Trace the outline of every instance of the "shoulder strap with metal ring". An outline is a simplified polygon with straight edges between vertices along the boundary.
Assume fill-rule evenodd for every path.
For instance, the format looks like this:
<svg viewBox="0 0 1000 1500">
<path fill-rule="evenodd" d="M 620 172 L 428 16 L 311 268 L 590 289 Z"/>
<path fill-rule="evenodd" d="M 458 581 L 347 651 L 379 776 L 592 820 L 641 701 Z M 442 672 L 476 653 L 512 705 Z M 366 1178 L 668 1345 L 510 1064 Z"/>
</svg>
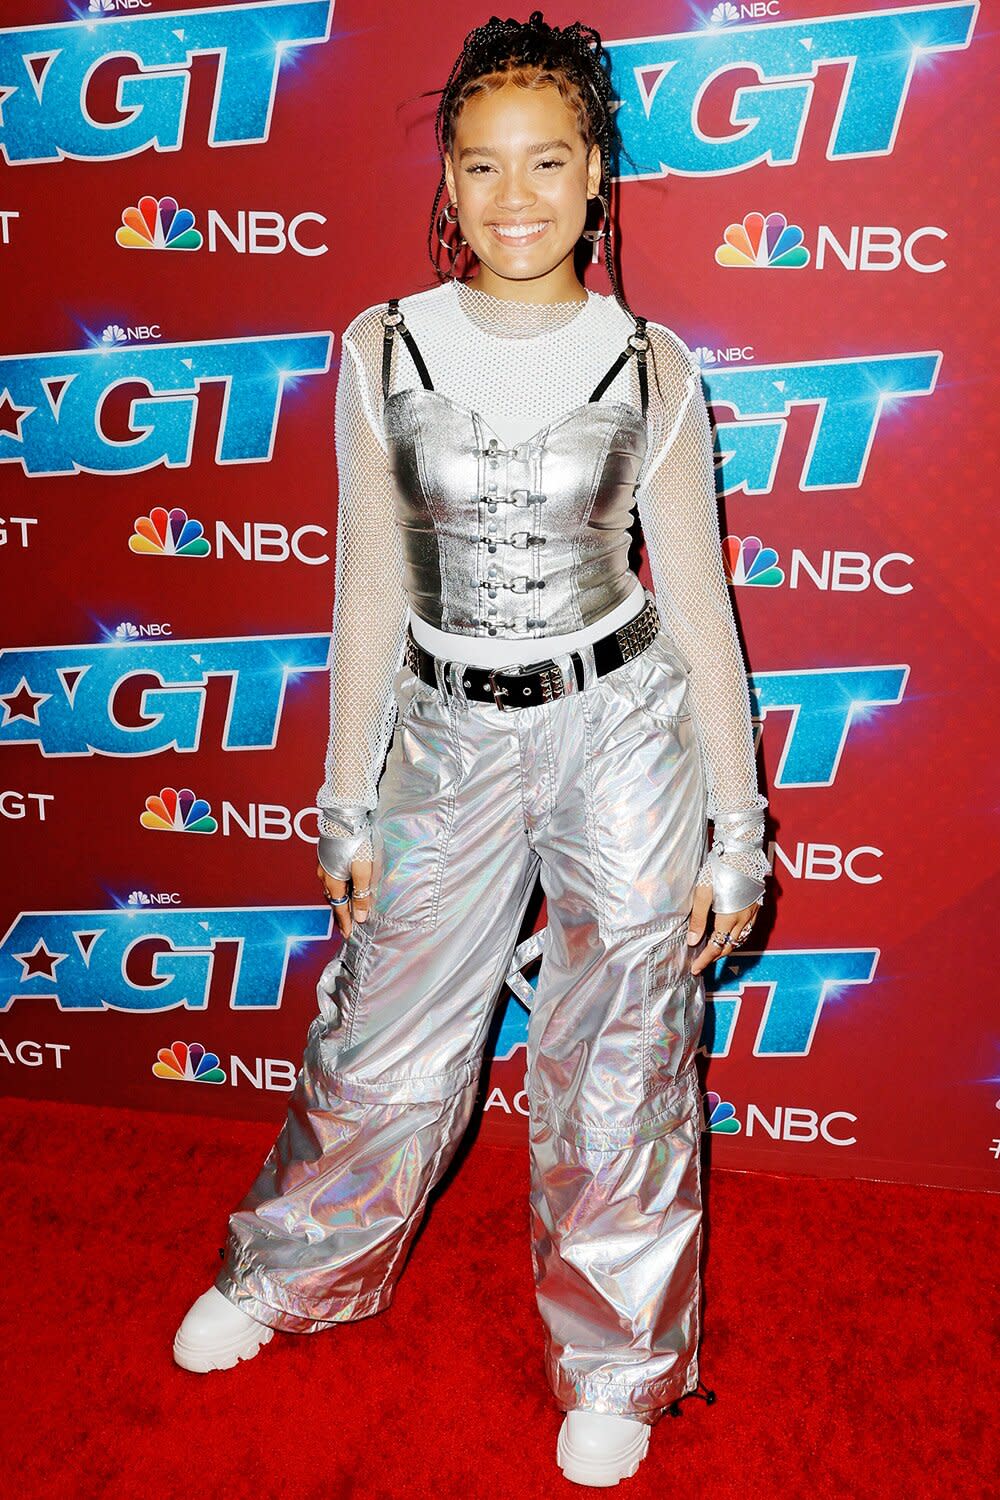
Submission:
<svg viewBox="0 0 1000 1500">
<path fill-rule="evenodd" d="M 384 330 L 382 368 L 382 388 L 384 401 L 389 395 L 391 351 L 393 336 L 397 329 L 404 339 L 424 387 L 430 390 L 434 389 L 427 367 L 412 334 L 406 325 L 399 307 L 399 297 L 389 298 L 386 311 L 382 316 Z"/>
</svg>

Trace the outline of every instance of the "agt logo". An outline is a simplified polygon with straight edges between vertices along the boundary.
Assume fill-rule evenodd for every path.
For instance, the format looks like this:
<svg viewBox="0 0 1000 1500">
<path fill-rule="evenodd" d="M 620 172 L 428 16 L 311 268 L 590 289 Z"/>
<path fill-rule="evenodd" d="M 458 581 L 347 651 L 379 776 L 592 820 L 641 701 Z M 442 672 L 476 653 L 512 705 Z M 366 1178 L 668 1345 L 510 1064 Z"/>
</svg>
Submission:
<svg viewBox="0 0 1000 1500">
<path fill-rule="evenodd" d="M 146 640 L 136 637 L 153 631 L 153 627 L 131 630 L 125 621 L 123 634 L 102 642 L 20 647 L 0 646 L 0 744 L 35 743 L 43 755 L 144 755 L 166 750 L 198 750 L 201 746 L 204 714 L 210 682 L 228 701 L 220 747 L 226 750 L 271 749 L 275 745 L 289 681 L 299 686 L 306 675 L 327 670 L 330 634 Z M 137 707 L 140 724 L 125 723 L 111 710 L 117 695 L 133 679 L 144 680 Z"/>
<path fill-rule="evenodd" d="M 333 920 L 327 906 L 192 907 L 143 900 L 141 891 L 136 902 L 96 910 L 33 911 L 17 912 L 0 938 L 0 1013 L 20 1000 L 30 1002 L 34 1014 L 41 999 L 65 1013 L 167 1013 L 175 1008 L 204 1012 L 211 1004 L 232 1011 L 279 1010 L 289 963 L 311 944 L 329 942 Z M 233 958 L 220 973 L 219 951 Z"/>
<path fill-rule="evenodd" d="M 219 211 L 210 208 L 207 216 L 208 248 L 211 254 L 218 249 L 220 240 L 224 240 L 239 254 L 279 254 L 289 247 L 301 256 L 311 257 L 327 253 L 328 247 L 324 244 L 309 246 L 300 239 L 301 226 L 310 221 L 325 225 L 327 219 L 319 213 L 302 212 L 286 223 L 283 214 L 262 210 L 238 211 L 235 227 L 230 226 Z M 203 235 L 195 226 L 195 215 L 189 208 L 180 208 L 175 197 L 156 198 L 148 194 L 122 212 L 122 224 L 116 231 L 116 242 L 121 248 L 132 250 L 196 251 L 204 245 Z"/>
<path fill-rule="evenodd" d="M 38 526 L 38 517 L 23 517 L 11 516 L 6 518 L 0 517 L 0 547 L 11 545 L 17 545 L 22 549 L 27 549 L 29 545 L 28 527 Z M 12 529 L 14 535 L 8 535 L 8 528 Z"/>
<path fill-rule="evenodd" d="M 715 23 L 680 32 L 626 37 L 608 46 L 626 176 L 655 179 L 673 172 L 694 177 L 734 173 L 759 163 L 775 168 L 796 162 L 803 143 L 827 127 L 826 156 L 833 161 L 892 154 L 911 88 L 922 97 L 956 79 L 945 55 L 968 47 L 979 10 L 978 0 L 868 8 L 859 0 L 845 13 L 782 19 L 773 0 L 749 0 L 709 12 Z M 0 151 L 8 165 L 124 159 L 146 151 L 178 151 L 184 147 L 189 108 L 208 121 L 210 147 L 267 142 L 280 79 L 291 87 L 302 48 L 330 41 L 333 0 L 274 0 L 266 4 L 213 5 L 158 14 L 116 3 L 113 26 L 80 21 L 0 29 Z M 105 60 L 127 55 L 133 70 L 119 83 L 118 117 L 113 124 L 92 118 L 86 109 L 87 83 Z M 840 93 L 829 125 L 807 127 L 821 72 L 833 72 Z M 709 86 L 727 91 L 726 124 L 718 134 L 699 127 L 700 102 Z M 212 108 L 194 86 L 194 60 L 208 57 L 214 69 Z M 41 56 L 46 62 L 39 75 L 32 64 Z"/>
<path fill-rule="evenodd" d="M 919 273 L 934 273 L 946 268 L 945 260 L 925 261 L 918 259 L 915 247 L 919 240 L 929 236 L 938 240 L 947 238 L 946 230 L 936 226 L 924 226 L 914 230 L 904 239 L 901 231 L 891 226 L 851 226 L 849 241 L 845 246 L 829 226 L 820 224 L 816 236 L 816 270 L 825 269 L 828 249 L 848 271 L 893 271 L 903 263 Z M 784 214 L 751 212 L 740 221 L 727 226 L 721 244 L 715 249 L 715 260 L 719 266 L 746 269 L 802 269 L 810 262 L 810 251 L 805 247 L 802 227 L 788 223 Z"/>
<path fill-rule="evenodd" d="M 244 813 L 227 800 L 221 803 L 222 835 L 227 838 L 237 830 L 252 839 L 286 841 L 294 837 L 315 844 L 318 840 L 319 809 L 314 807 L 301 809 L 293 814 L 287 806 L 272 804 L 250 804 Z M 157 793 L 146 798 L 145 807 L 139 818 L 142 827 L 151 831 L 202 834 L 214 834 L 221 827 L 206 799 L 197 797 L 190 788 L 177 789 L 166 785 Z M 303 825 L 307 821 L 313 822 L 316 832 L 308 833 Z"/>
<path fill-rule="evenodd" d="M 826 5 L 830 13 L 782 19 L 773 3 L 721 4 L 711 11 L 708 26 L 701 15 L 692 30 L 621 38 L 608 46 L 622 147 L 623 178 L 656 179 L 673 173 L 692 177 L 732 174 L 760 164 L 773 169 L 796 163 L 801 150 L 824 151 L 829 162 L 891 154 L 905 125 L 906 106 L 911 90 L 919 97 L 964 85 L 947 53 L 968 48 L 979 9 L 978 2 L 884 6 Z M 718 101 L 716 128 L 704 124 L 705 95 Z M 824 99 L 822 118 L 810 118 L 819 93 Z M 835 108 L 825 107 L 832 86 Z"/>
<path fill-rule="evenodd" d="M 149 514 L 136 518 L 128 544 L 131 551 L 141 556 L 198 558 L 213 555 L 218 558 L 234 553 L 244 560 L 267 563 L 282 563 L 292 558 L 307 565 L 323 565 L 331 560 L 326 552 L 311 554 L 305 550 L 305 538 L 311 535 L 326 538 L 330 534 L 326 528 L 312 524 L 305 524 L 290 532 L 282 522 L 244 521 L 241 532 L 235 531 L 222 521 L 216 521 L 214 529 L 214 547 L 205 535 L 202 522 L 192 517 L 181 507 L 154 507 Z"/>
<path fill-rule="evenodd" d="M 258 1090 L 288 1092 L 294 1089 L 298 1069 L 288 1059 L 256 1058 L 250 1068 L 242 1058 L 230 1054 L 228 1073 L 220 1064 L 220 1056 L 207 1050 L 200 1042 L 175 1041 L 170 1048 L 160 1048 L 156 1062 L 152 1064 L 153 1076 L 167 1081 L 219 1085 L 227 1083 L 237 1087 L 242 1077 Z"/>
<path fill-rule="evenodd" d="M 886 554 L 873 561 L 866 553 L 840 550 L 823 550 L 818 567 L 813 563 L 802 549 L 791 549 L 788 582 L 789 588 L 797 588 L 803 575 L 818 589 L 826 591 L 861 592 L 872 586 L 887 594 L 900 594 L 913 591 L 911 582 L 889 583 L 884 574 L 890 564 L 912 565 L 914 560 L 910 555 L 901 553 Z M 777 587 L 785 581 L 785 571 L 778 564 L 778 553 L 773 547 L 765 546 L 758 536 L 741 537 L 730 533 L 723 539 L 722 552 L 727 581 L 735 586 Z"/>
<path fill-rule="evenodd" d="M 190 466 L 201 402 L 207 387 L 218 384 L 224 391 L 219 429 L 213 458 L 217 465 L 271 462 L 284 393 L 304 375 L 327 373 L 333 342 L 332 332 L 277 334 L 179 343 L 161 339 L 159 324 L 128 330 L 113 322 L 86 348 L 23 354 L 0 354 L 0 463 L 19 463 L 29 478 L 81 473 L 122 475 L 147 471 L 157 465 L 175 468 Z M 145 391 L 129 403 L 130 428 L 139 435 L 125 443 L 109 437 L 102 428 L 102 410 L 108 393 L 133 382 Z M 57 405 L 51 400 L 51 383 L 63 384 Z"/>
<path fill-rule="evenodd" d="M 267 142 L 279 85 L 292 89 L 301 49 L 329 41 L 333 0 L 271 0 L 264 4 L 219 4 L 154 13 L 145 0 L 88 0 L 90 13 L 75 21 L 0 28 L 0 155 L 9 165 L 126 159 L 145 151 L 176 152 L 183 148 L 189 111 L 204 109 L 210 147 Z M 113 122 L 95 118 L 87 108 L 88 85 L 104 61 L 128 56 L 131 71 L 118 83 L 117 116 Z M 193 70 L 197 58 L 204 94 L 196 93 Z M 203 57 L 213 76 L 201 75 Z M 94 17 L 109 17 L 109 25 L 95 24 Z M 42 57 L 44 68 L 33 66 Z"/>
<path fill-rule="evenodd" d="M 751 1103 L 746 1109 L 745 1138 L 749 1140 L 756 1134 L 764 1133 L 772 1140 L 795 1143 L 811 1143 L 821 1138 L 829 1145 L 844 1147 L 857 1144 L 856 1135 L 834 1134 L 835 1122 L 847 1121 L 856 1126 L 858 1117 L 846 1111 L 833 1111 L 822 1117 L 807 1107 L 776 1106 L 770 1113 Z M 719 1135 L 737 1135 L 744 1129 L 737 1117 L 733 1104 L 722 1099 L 716 1091 L 708 1091 L 704 1097 L 706 1128 L 709 1133 Z"/>
</svg>

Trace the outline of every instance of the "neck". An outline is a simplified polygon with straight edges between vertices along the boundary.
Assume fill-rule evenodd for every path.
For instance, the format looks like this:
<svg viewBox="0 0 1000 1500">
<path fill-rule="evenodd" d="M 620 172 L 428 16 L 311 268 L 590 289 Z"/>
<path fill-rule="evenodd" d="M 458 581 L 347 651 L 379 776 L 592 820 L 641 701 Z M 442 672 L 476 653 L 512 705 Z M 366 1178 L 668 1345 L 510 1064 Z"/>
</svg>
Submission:
<svg viewBox="0 0 1000 1500">
<path fill-rule="evenodd" d="M 556 302 L 523 301 L 508 297 L 499 297 L 483 290 L 474 282 L 466 283 L 455 281 L 450 283 L 460 308 L 468 319 L 485 333 L 506 337 L 516 336 L 527 337 L 553 332 L 585 315 L 594 295 L 584 290 L 583 297 Z"/>
<path fill-rule="evenodd" d="M 496 300 L 528 305 L 547 306 L 586 302 L 587 290 L 572 271 L 557 276 L 554 272 L 547 276 L 522 280 L 500 277 L 481 263 L 465 285 Z"/>
</svg>

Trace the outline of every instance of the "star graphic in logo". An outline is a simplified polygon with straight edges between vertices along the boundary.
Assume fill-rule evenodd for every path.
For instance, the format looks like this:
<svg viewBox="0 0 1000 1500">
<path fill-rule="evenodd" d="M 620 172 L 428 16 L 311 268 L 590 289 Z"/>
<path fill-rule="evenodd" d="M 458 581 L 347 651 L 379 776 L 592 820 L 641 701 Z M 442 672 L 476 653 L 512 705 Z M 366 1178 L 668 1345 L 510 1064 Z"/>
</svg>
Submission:
<svg viewBox="0 0 1000 1500">
<path fill-rule="evenodd" d="M 23 718 L 36 725 L 40 724 L 37 713 L 38 706 L 53 695 L 46 693 L 36 694 L 32 693 L 25 677 L 22 675 L 14 691 L 6 695 L 0 695 L 0 701 L 4 706 L 4 715 L 0 723 L 1 729 L 16 718 Z M 21 706 L 12 707 L 20 701 Z"/>
<path fill-rule="evenodd" d="M 9 435 L 17 441 L 24 443 L 24 435 L 21 429 L 21 424 L 26 416 L 37 409 L 33 406 L 20 407 L 14 401 L 9 387 L 4 387 L 0 395 L 0 434 Z"/>
<path fill-rule="evenodd" d="M 55 967 L 59 962 L 68 957 L 68 953 L 53 953 L 46 949 L 43 938 L 39 938 L 33 951 L 11 955 L 22 964 L 23 970 L 21 980 L 22 984 L 35 977 L 43 978 L 55 982 Z"/>
</svg>

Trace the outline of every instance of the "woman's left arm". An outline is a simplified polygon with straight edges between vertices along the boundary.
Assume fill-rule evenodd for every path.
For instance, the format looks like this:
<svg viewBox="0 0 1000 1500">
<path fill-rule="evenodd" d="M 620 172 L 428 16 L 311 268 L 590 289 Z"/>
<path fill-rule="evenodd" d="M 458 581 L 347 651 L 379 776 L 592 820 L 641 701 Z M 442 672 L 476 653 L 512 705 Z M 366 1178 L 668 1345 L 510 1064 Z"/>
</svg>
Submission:
<svg viewBox="0 0 1000 1500">
<path fill-rule="evenodd" d="M 697 884 L 712 886 L 715 915 L 739 912 L 761 897 L 770 867 L 763 846 L 765 797 L 759 792 L 747 679 L 722 558 L 711 430 L 698 367 L 686 345 L 670 330 L 655 324 L 649 326 L 649 386 L 651 429 L 658 439 L 640 477 L 637 501 L 660 618 L 690 666 L 689 689 L 706 777 L 708 815 L 715 825 L 711 851 L 697 877 Z"/>
</svg>

